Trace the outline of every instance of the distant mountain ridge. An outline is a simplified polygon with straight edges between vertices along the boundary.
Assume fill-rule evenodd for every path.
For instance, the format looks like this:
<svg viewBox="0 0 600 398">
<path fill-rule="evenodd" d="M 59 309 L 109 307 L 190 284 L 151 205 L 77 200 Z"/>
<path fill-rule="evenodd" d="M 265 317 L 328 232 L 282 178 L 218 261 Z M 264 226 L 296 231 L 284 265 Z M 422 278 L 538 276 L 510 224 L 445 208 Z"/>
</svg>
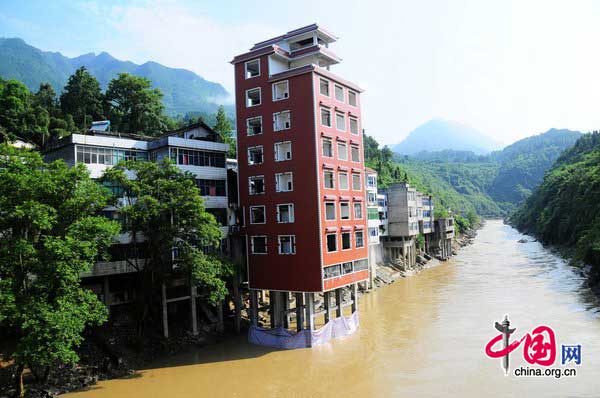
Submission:
<svg viewBox="0 0 600 398">
<path fill-rule="evenodd" d="M 168 113 L 172 115 L 183 114 L 190 112 L 215 112 L 219 104 L 227 100 L 229 94 L 221 84 L 209 81 L 186 69 L 170 68 L 152 61 L 139 65 L 132 62 L 119 60 L 104 51 L 99 54 L 89 53 L 73 58 L 67 57 L 57 52 L 49 52 L 40 50 L 28 44 L 20 38 L 0 38 L 0 77 L 6 79 L 15 79 L 23 82 L 32 91 L 37 91 L 40 83 L 47 82 L 51 84 L 57 93 L 61 92 L 66 83 L 69 76 L 79 67 L 84 66 L 98 79 L 103 90 L 107 87 L 109 81 L 120 73 L 124 72 L 150 79 L 154 87 L 160 89 L 164 95 L 163 102 Z"/>
<path fill-rule="evenodd" d="M 444 150 L 471 151 L 478 155 L 487 154 L 500 147 L 497 143 L 477 130 L 457 122 L 437 118 L 429 121 L 421 125 L 409 133 L 407 137 L 398 144 L 392 147 L 393 152 L 403 155 L 412 155 L 422 152 L 434 152 Z"/>
</svg>

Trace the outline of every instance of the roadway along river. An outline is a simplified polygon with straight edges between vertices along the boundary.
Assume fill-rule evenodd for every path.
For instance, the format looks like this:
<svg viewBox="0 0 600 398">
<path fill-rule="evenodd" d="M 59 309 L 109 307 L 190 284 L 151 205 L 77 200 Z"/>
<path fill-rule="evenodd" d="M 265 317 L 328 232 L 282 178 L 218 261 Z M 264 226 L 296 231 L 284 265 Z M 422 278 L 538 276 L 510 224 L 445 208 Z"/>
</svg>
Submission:
<svg viewBox="0 0 600 398">
<path fill-rule="evenodd" d="M 84 397 L 343 397 L 438 397 L 523 396 L 590 397 L 600 395 L 600 307 L 589 291 L 581 287 L 582 279 L 561 260 L 537 243 L 517 243 L 523 236 L 500 221 L 488 221 L 473 244 L 465 248 L 452 260 L 363 297 L 360 306 L 361 328 L 355 335 L 318 348 L 288 351 L 276 351 L 247 344 L 244 337 L 195 352 L 166 359 L 140 372 L 139 377 L 102 382 L 89 391 L 69 395 Z M 554 328 L 558 347 L 556 366 L 562 368 L 560 344 L 582 344 L 582 360 L 575 377 L 519 377 L 503 375 L 500 359 L 489 359 L 484 354 L 485 344 L 498 333 L 493 326 L 505 313 L 509 314 L 515 332 L 511 342 L 542 323 Z M 511 368 L 529 365 L 523 360 L 522 345 L 510 356 Z"/>
</svg>

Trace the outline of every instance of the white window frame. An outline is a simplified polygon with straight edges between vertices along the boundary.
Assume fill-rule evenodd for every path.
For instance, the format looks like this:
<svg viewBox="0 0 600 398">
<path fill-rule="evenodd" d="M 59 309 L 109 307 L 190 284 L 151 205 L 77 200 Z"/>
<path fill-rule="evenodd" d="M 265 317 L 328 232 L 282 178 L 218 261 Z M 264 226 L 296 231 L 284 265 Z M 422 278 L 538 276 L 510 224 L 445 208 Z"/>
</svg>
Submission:
<svg viewBox="0 0 600 398">
<path fill-rule="evenodd" d="M 247 148 L 247 157 L 248 165 L 251 166 L 263 164 L 265 159 L 264 154 L 264 149 L 262 145 L 257 145 L 259 146 L 252 146 Z M 262 161 L 259 163 L 251 163 L 250 156 L 250 151 L 254 149 L 260 149 L 261 151 L 262 157 Z"/>
<path fill-rule="evenodd" d="M 278 235 L 278 254 L 281 255 L 295 255 L 296 253 L 296 242 L 295 235 Z M 281 238 L 285 238 L 283 237 L 287 237 L 291 238 L 291 247 L 293 251 L 290 253 L 283 253 L 281 249 L 282 245 L 281 244 Z"/>
<path fill-rule="evenodd" d="M 321 125 L 327 127 L 332 127 L 332 119 L 331 115 L 332 113 L 330 108 L 321 106 L 323 107 L 320 107 L 320 117 Z M 325 111 L 329 113 L 329 125 L 323 123 L 323 111 Z"/>
<path fill-rule="evenodd" d="M 266 224 L 266 206 L 264 205 L 255 205 L 253 206 L 249 206 L 249 223 L 255 225 Z M 253 222 L 252 211 L 253 208 L 261 208 L 263 209 L 264 217 L 264 221 L 262 222 Z"/>
<path fill-rule="evenodd" d="M 249 196 L 262 195 L 264 195 L 266 191 L 266 185 L 264 175 L 260 175 L 256 176 L 249 176 L 248 179 L 248 192 Z M 251 183 L 253 179 L 262 179 L 263 181 L 263 192 L 257 193 L 252 193 L 251 188 Z"/>
<path fill-rule="evenodd" d="M 330 138 L 323 137 L 322 140 L 322 148 L 321 146 L 323 156 L 325 157 L 332 158 L 334 157 L 335 148 L 334 141 Z M 331 154 L 330 156 L 325 153 L 324 146 L 325 142 L 329 142 L 329 143 L 331 147 Z"/>
<path fill-rule="evenodd" d="M 277 223 L 286 224 L 290 224 L 295 222 L 294 205 L 293 203 L 284 203 L 280 204 L 276 204 L 276 219 Z M 290 215 L 290 221 L 286 222 L 281 221 L 280 216 L 280 211 L 279 207 L 281 206 L 288 206 L 288 211 Z"/>
<path fill-rule="evenodd" d="M 355 238 L 354 240 L 355 248 L 364 248 L 365 246 L 365 241 L 364 232 L 363 230 L 359 230 L 354 232 L 355 236 L 353 237 Z M 360 234 L 362 237 L 362 245 L 360 246 L 358 246 L 358 239 L 356 238 L 357 234 Z"/>
<path fill-rule="evenodd" d="M 258 255 L 264 255 L 268 254 L 268 237 L 265 235 L 252 235 L 251 237 L 250 235 L 251 250 L 251 254 Z M 265 252 L 263 253 L 258 253 L 254 251 L 254 238 L 264 238 L 265 240 Z"/>
<path fill-rule="evenodd" d="M 338 244 L 337 233 L 328 233 L 327 232 L 325 241 L 326 245 L 326 252 L 329 253 L 334 253 L 338 251 Z M 332 234 L 335 238 L 336 247 L 335 250 L 330 251 L 329 248 L 328 241 L 328 237 Z"/>
<path fill-rule="evenodd" d="M 343 201 L 339 203 L 340 215 L 340 220 L 351 220 L 352 218 L 352 213 L 350 209 L 350 203 L 346 201 Z M 348 208 L 348 218 L 343 218 L 343 214 L 342 209 L 343 206 Z"/>
<path fill-rule="evenodd" d="M 334 82 L 334 97 L 338 102 L 345 103 L 345 91 L 343 86 L 338 84 L 335 84 Z M 337 88 L 341 88 L 342 92 L 342 99 L 339 99 L 337 95 Z"/>
<path fill-rule="evenodd" d="M 284 110 L 282 111 L 273 113 L 273 131 L 278 131 L 289 130 L 291 127 L 291 111 L 289 110 Z M 277 118 L 281 115 L 286 113 L 289 115 L 287 128 L 284 124 L 283 128 L 278 128 L 279 124 L 278 122 L 277 124 Z"/>
<path fill-rule="evenodd" d="M 335 112 L 335 127 L 337 131 L 340 131 L 345 132 L 346 130 L 346 117 L 345 113 L 341 112 Z M 341 130 L 338 126 L 338 116 L 340 116 L 344 119 L 343 127 Z"/>
<path fill-rule="evenodd" d="M 352 173 L 352 178 L 351 176 L 352 184 L 352 190 L 355 191 L 361 191 L 362 189 L 362 177 L 360 173 Z M 358 176 L 358 179 L 359 185 L 357 190 L 354 185 L 355 177 L 356 176 Z"/>
<path fill-rule="evenodd" d="M 278 192 L 293 192 L 294 188 L 293 177 L 293 172 L 284 172 L 282 173 L 276 173 L 275 176 L 275 191 Z M 292 177 L 290 179 L 291 183 L 291 189 L 281 190 L 280 188 L 279 178 L 284 175 L 288 175 Z"/>
<path fill-rule="evenodd" d="M 358 105 L 358 93 L 352 90 L 348 90 L 348 103 L 350 106 L 357 107 Z M 352 93 L 355 97 L 355 102 L 356 103 L 352 104 L 350 99 Z"/>
<path fill-rule="evenodd" d="M 324 170 L 323 173 L 323 175 L 324 189 L 335 189 L 336 185 L 336 179 L 335 172 L 332 170 Z M 332 175 L 332 177 L 331 181 L 333 182 L 333 186 L 331 187 L 329 187 L 325 186 L 325 179 L 326 181 L 325 175 L 327 173 L 331 173 Z"/>
<path fill-rule="evenodd" d="M 331 97 L 331 89 L 330 91 L 331 86 L 331 82 L 328 80 L 324 78 L 319 78 L 319 94 L 327 97 Z M 327 84 L 328 90 L 327 88 L 328 93 L 327 94 L 323 94 L 321 91 L 321 82 L 327 82 Z"/>
<path fill-rule="evenodd" d="M 360 132 L 358 118 L 354 117 L 349 117 L 349 123 L 348 121 L 349 126 L 349 130 L 351 134 L 355 135 L 359 135 Z M 352 129 L 352 123 L 353 121 L 356 122 L 356 132 L 353 132 Z"/>
<path fill-rule="evenodd" d="M 379 236 L 379 228 L 375 227 L 369 227 L 368 229 L 368 233 L 369 237 L 372 237 L 374 238 Z M 371 231 L 374 231 L 372 230 L 376 231 L 376 234 L 374 235 L 375 236 L 371 235 Z"/>
<path fill-rule="evenodd" d="M 254 59 L 252 60 L 246 61 L 244 65 L 245 71 L 245 80 L 258 77 L 261 75 L 261 71 L 260 58 L 256 59 Z M 248 76 L 248 64 L 253 63 L 255 63 L 255 61 L 258 65 L 258 74 L 255 76 Z"/>
<path fill-rule="evenodd" d="M 338 186 L 339 190 L 343 190 L 345 191 L 350 190 L 350 185 L 348 177 L 348 173 L 344 171 L 339 171 L 338 174 Z M 342 177 L 345 176 L 346 183 L 346 187 L 344 188 L 342 185 Z"/>
<path fill-rule="evenodd" d="M 262 91 L 261 87 L 256 87 L 248 89 L 245 92 L 245 96 L 246 108 L 251 108 L 256 107 L 262 105 Z M 248 102 L 249 97 L 248 96 L 249 92 L 254 91 L 255 91 L 258 90 L 259 94 L 259 103 L 254 105 L 249 105 L 249 100 Z"/>
<path fill-rule="evenodd" d="M 340 249 L 341 251 L 345 251 L 352 250 L 352 232 L 348 231 L 345 231 L 340 233 Z M 344 250 L 343 243 L 343 237 L 344 235 L 348 235 L 349 237 L 349 247 L 345 249 Z"/>
<path fill-rule="evenodd" d="M 246 134 L 248 137 L 252 137 L 254 135 L 261 135 L 263 132 L 263 125 L 262 116 L 258 116 L 254 117 L 250 117 L 247 119 L 246 120 Z M 260 133 L 253 134 L 249 134 L 250 130 L 250 121 L 252 120 L 256 120 L 256 119 L 260 120 Z"/>
<path fill-rule="evenodd" d="M 377 188 L 377 179 L 375 175 L 367 175 L 367 187 L 370 188 Z M 373 182 L 373 184 L 370 183 L 370 180 L 374 181 Z"/>
<path fill-rule="evenodd" d="M 346 142 L 341 141 L 337 141 L 336 148 L 338 159 L 341 160 L 347 161 L 348 159 L 348 146 Z M 344 151 L 340 151 L 340 146 L 342 146 L 346 149 Z M 342 158 L 340 155 L 342 154 L 345 153 L 345 158 Z"/>
<path fill-rule="evenodd" d="M 350 161 L 360 163 L 360 147 L 357 145 L 350 145 Z M 353 150 L 355 149 L 358 155 L 358 159 L 356 160 L 354 160 L 353 154 Z"/>
<path fill-rule="evenodd" d="M 337 220 L 337 209 L 336 202 L 334 201 L 326 201 L 325 204 L 325 220 L 328 221 L 333 221 Z M 334 218 L 330 219 L 327 215 L 327 206 L 332 204 L 334 213 Z"/>
<path fill-rule="evenodd" d="M 289 80 L 285 80 L 283 81 L 276 82 L 272 84 L 272 98 L 273 102 L 275 102 L 285 100 L 289 98 L 290 96 Z M 286 85 L 285 95 L 281 98 L 277 98 L 276 95 L 276 86 L 285 83 Z"/>
<path fill-rule="evenodd" d="M 362 203 L 363 202 L 354 202 L 352 207 L 353 213 L 353 217 L 355 220 L 359 220 L 363 219 L 364 209 Z M 359 209 L 360 207 L 360 217 L 357 217 L 356 212 L 357 205 Z"/>
<path fill-rule="evenodd" d="M 277 162 L 292 160 L 293 156 L 292 145 L 292 141 L 283 141 L 281 142 L 276 142 L 274 145 L 274 160 Z M 283 145 L 285 144 L 289 144 L 290 148 L 289 155 L 290 153 L 290 158 L 279 159 L 277 158 L 278 150 L 278 146 Z"/>
</svg>

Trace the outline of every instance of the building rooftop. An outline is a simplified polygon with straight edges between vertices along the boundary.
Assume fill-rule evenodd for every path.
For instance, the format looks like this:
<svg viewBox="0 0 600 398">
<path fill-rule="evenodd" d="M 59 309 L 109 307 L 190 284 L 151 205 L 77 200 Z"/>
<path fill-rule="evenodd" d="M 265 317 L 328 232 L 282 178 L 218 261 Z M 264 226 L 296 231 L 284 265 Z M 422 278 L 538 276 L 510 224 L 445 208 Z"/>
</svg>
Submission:
<svg viewBox="0 0 600 398">
<path fill-rule="evenodd" d="M 316 32 L 320 40 L 328 44 L 336 41 L 338 37 L 332 34 L 314 22 L 313 24 L 309 25 L 296 29 L 290 31 L 282 35 L 266 40 L 257 43 L 249 50 L 252 51 L 274 44 L 284 41 L 290 41 L 293 39 L 298 38 L 309 33 Z"/>
</svg>

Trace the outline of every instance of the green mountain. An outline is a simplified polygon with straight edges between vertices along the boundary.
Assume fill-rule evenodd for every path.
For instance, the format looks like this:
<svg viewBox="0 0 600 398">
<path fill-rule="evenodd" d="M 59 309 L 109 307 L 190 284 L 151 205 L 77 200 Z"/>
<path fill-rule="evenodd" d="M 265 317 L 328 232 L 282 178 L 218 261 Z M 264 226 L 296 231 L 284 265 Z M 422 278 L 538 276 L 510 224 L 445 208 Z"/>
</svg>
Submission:
<svg viewBox="0 0 600 398">
<path fill-rule="evenodd" d="M 600 282 L 600 132 L 588 133 L 579 138 L 574 146 L 563 153 L 544 177 L 541 184 L 510 219 L 521 231 L 533 234 L 544 243 L 574 248 L 575 257 L 593 266 L 592 280 L 596 283 Z"/>
<path fill-rule="evenodd" d="M 404 140 L 392 148 L 393 152 L 403 155 L 414 155 L 423 151 L 435 152 L 445 150 L 471 151 L 477 154 L 487 154 L 498 147 L 498 144 L 480 132 L 470 127 L 464 125 L 457 122 L 436 118 L 425 123 L 410 132 Z"/>
<path fill-rule="evenodd" d="M 6 79 L 15 79 L 24 82 L 30 90 L 36 92 L 42 82 L 49 82 L 59 94 L 65 85 L 69 76 L 80 66 L 86 67 L 99 81 L 102 88 L 106 89 L 109 81 L 119 73 L 124 72 L 150 79 L 154 87 L 160 89 L 164 95 L 163 101 L 167 112 L 172 115 L 185 114 L 189 112 L 212 113 L 216 112 L 219 103 L 225 102 L 230 95 L 220 84 L 208 81 L 189 70 L 170 68 L 154 62 L 149 62 L 139 65 L 132 62 L 119 60 L 104 52 L 97 55 L 93 53 L 86 54 L 73 58 L 66 57 L 59 53 L 42 51 L 30 45 L 18 38 L 0 38 L 0 77 Z"/>
<path fill-rule="evenodd" d="M 470 202 L 480 215 L 491 217 L 505 216 L 522 203 L 541 182 L 544 174 L 565 149 L 571 147 L 582 134 L 575 131 L 551 129 L 545 133 L 519 140 L 500 151 L 496 151 L 488 155 L 478 155 L 470 151 L 448 150 L 436 152 L 421 152 L 413 156 L 395 156 L 395 160 L 401 164 L 413 174 L 428 173 L 442 180 Z"/>
</svg>

